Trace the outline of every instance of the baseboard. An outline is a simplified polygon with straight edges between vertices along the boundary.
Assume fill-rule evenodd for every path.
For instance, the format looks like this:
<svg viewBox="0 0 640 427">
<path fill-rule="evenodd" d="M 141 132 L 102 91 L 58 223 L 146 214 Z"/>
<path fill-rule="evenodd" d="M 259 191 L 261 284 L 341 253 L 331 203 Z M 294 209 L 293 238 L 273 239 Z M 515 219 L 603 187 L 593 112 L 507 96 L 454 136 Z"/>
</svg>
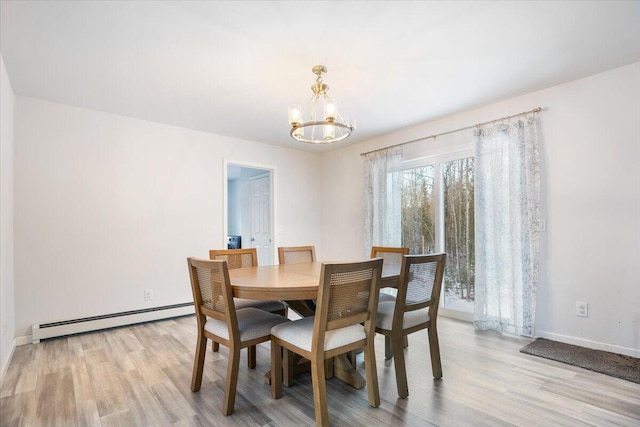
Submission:
<svg viewBox="0 0 640 427">
<path fill-rule="evenodd" d="M 1 388 L 3 384 L 6 376 L 7 371 L 11 361 L 15 350 L 17 345 L 16 342 L 17 341 L 14 337 L 12 344 L 11 349 L 8 356 L 5 361 L 4 359 L 2 362 L 0 377 L 0 386 Z"/>
<path fill-rule="evenodd" d="M 19 337 L 19 344 L 31 343 L 35 344 L 39 343 L 41 339 L 46 339 L 125 326 L 152 321 L 165 319 L 194 314 L 194 308 L 193 303 L 181 303 L 167 306 L 156 307 L 89 317 L 45 323 L 38 323 L 33 325 L 31 330 L 32 332 L 31 336 Z"/>
<path fill-rule="evenodd" d="M 26 335 L 24 336 L 20 336 L 16 337 L 16 346 L 19 346 L 28 344 L 32 344 L 32 335 Z"/>
<path fill-rule="evenodd" d="M 465 312 L 460 311 L 448 309 L 444 307 L 440 307 L 438 312 L 438 316 L 440 316 L 472 323 L 473 321 L 473 313 Z"/>
<path fill-rule="evenodd" d="M 570 344 L 593 349 L 605 351 L 618 354 L 621 354 L 633 357 L 640 358 L 640 349 L 638 349 L 610 344 L 569 336 L 559 334 L 545 331 L 536 331 L 536 338 L 543 338 L 568 344 Z"/>
</svg>

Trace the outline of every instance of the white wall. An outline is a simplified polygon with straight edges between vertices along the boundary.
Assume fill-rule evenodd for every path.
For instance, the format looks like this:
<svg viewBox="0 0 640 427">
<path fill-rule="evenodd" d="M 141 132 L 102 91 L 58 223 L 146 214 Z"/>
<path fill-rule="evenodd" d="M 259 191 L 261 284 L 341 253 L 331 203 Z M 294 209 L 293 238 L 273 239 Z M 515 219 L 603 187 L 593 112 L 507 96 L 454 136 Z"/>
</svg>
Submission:
<svg viewBox="0 0 640 427">
<path fill-rule="evenodd" d="M 321 172 L 319 155 L 200 132 L 17 96 L 15 114 L 15 283 L 16 335 L 27 336 L 33 323 L 81 317 L 192 301 L 186 265 L 186 256 L 207 257 L 209 248 L 226 246 L 226 238 L 223 234 L 223 160 L 257 163 L 275 168 L 277 205 L 280 211 L 278 222 L 284 225 L 275 243 L 286 243 L 292 235 L 308 241 L 320 241 L 320 186 L 317 178 Z M 144 289 L 154 289 L 154 300 L 148 303 L 143 300 Z"/>
<path fill-rule="evenodd" d="M 543 199 L 547 220 L 542 261 L 542 282 L 538 291 L 537 334 L 551 339 L 640 356 L 640 63 L 628 66 L 414 127 L 323 155 L 323 248 L 326 258 L 366 255 L 363 241 L 363 177 L 361 152 L 390 145 L 540 107 L 544 109 L 541 114 L 543 171 Z M 589 302 L 589 318 L 575 317 L 576 301 Z M 447 143 L 443 139 L 422 143 L 427 151 L 430 146 Z"/>
<path fill-rule="evenodd" d="M 0 54 L 0 385 L 3 379 L 15 346 L 14 275 L 14 217 L 13 213 L 14 207 L 14 94 L 7 74 L 2 56 Z"/>
</svg>

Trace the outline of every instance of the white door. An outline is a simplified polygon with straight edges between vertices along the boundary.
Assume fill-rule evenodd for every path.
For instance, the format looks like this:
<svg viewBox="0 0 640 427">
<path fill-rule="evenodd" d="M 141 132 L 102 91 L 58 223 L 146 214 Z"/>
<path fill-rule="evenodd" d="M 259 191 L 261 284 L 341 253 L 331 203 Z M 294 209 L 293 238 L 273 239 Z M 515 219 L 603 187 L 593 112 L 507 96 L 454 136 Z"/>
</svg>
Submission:
<svg viewBox="0 0 640 427">
<path fill-rule="evenodd" d="M 251 231 L 251 246 L 257 248 L 258 260 L 259 265 L 273 265 L 271 227 L 270 184 L 271 180 L 269 174 L 263 176 L 251 179 L 250 185 L 251 191 L 252 224 Z"/>
</svg>

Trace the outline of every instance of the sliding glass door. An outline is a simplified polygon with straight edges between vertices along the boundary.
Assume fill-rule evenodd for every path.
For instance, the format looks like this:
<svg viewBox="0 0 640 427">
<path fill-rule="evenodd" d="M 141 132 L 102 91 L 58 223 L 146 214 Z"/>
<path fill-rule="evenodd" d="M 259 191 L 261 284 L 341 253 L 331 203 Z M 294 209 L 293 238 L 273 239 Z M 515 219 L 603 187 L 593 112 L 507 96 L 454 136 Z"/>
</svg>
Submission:
<svg viewBox="0 0 640 427">
<path fill-rule="evenodd" d="M 439 252 L 443 251 L 447 253 L 447 264 L 445 273 L 443 295 L 443 312 L 454 316 L 470 320 L 474 305 L 475 250 L 474 235 L 474 165 L 472 152 L 463 152 L 456 154 L 436 157 L 405 162 L 402 170 L 398 172 L 402 177 L 401 198 L 402 246 L 410 248 L 410 253 L 417 254 Z"/>
</svg>

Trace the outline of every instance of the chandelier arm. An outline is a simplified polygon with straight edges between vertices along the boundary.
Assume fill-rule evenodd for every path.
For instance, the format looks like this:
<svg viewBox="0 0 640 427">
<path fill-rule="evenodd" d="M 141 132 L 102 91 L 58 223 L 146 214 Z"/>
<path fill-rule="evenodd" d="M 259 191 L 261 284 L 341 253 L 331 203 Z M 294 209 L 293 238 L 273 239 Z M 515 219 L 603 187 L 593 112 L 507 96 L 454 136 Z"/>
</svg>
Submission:
<svg viewBox="0 0 640 427">
<path fill-rule="evenodd" d="M 314 100 L 315 96 L 313 96 L 309 98 L 309 99 L 302 109 L 301 112 L 301 117 L 304 121 L 304 114 L 306 113 L 309 106 Z"/>
</svg>

